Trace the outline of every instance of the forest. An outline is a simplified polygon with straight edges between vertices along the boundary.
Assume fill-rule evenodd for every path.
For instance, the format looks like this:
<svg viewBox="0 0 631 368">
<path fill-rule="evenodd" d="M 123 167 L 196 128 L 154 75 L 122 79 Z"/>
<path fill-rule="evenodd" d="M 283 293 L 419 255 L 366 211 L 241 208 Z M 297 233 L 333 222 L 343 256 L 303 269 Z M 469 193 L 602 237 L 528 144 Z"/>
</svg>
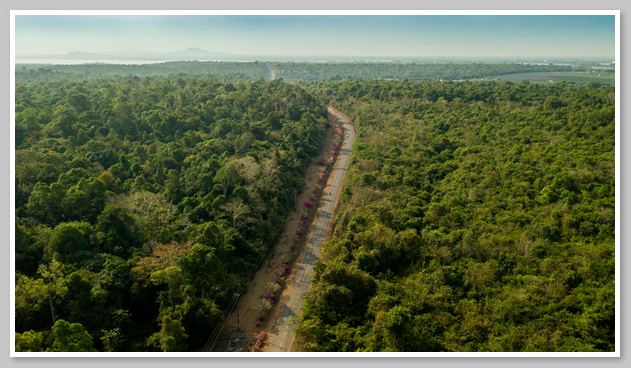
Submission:
<svg viewBox="0 0 631 368">
<path fill-rule="evenodd" d="M 317 82 L 305 85 L 308 90 L 346 113 L 357 125 L 358 135 L 335 223 L 335 235 L 324 246 L 297 330 L 303 351 L 340 352 L 480 352 L 610 352 L 615 350 L 615 227 L 614 88 L 593 83 L 575 86 L 563 82 L 550 85 L 503 82 L 414 82 L 361 80 Z"/>
<path fill-rule="evenodd" d="M 53 81 L 63 79 L 81 80 L 91 78 L 137 76 L 137 77 L 190 75 L 219 77 L 223 80 L 237 80 L 257 78 L 268 79 L 271 70 L 275 70 L 277 78 L 288 80 L 310 81 L 332 79 L 356 78 L 379 79 L 438 80 L 442 79 L 449 80 L 474 79 L 508 74 L 530 72 L 564 72 L 584 69 L 584 67 L 575 68 L 565 65 L 530 65 L 514 63 L 458 63 L 428 63 L 424 64 L 410 63 L 345 63 L 251 62 L 176 61 L 162 63 L 138 65 L 90 64 L 68 65 L 16 64 L 16 81 L 25 83 L 35 81 Z"/>
<path fill-rule="evenodd" d="M 219 63 L 181 62 L 142 66 L 103 65 L 16 67 L 15 112 L 15 303 L 16 351 L 130 351 L 137 352 L 200 351 L 232 298 L 273 241 L 302 182 L 307 166 L 323 145 L 328 103 L 347 114 L 357 125 L 357 139 L 334 224 L 334 236 L 325 243 L 297 329 L 297 340 L 304 351 L 336 352 L 401 351 L 613 351 L 615 342 L 615 111 L 614 86 L 560 82 L 543 84 L 484 81 L 450 81 L 532 71 L 561 71 L 568 67 L 508 64 L 414 65 L 349 64 L 335 68 L 325 64 Z M 280 79 L 300 81 L 267 80 L 271 68 Z"/>
<path fill-rule="evenodd" d="M 301 88 L 277 81 L 220 82 L 211 78 L 174 77 L 156 78 L 125 77 L 73 81 L 35 82 L 16 85 L 15 210 L 15 309 L 16 351 L 195 351 L 205 344 L 230 299 L 262 255 L 266 253 L 276 232 L 281 228 L 296 191 L 301 188 L 305 168 L 323 144 L 327 108 Z"/>
</svg>

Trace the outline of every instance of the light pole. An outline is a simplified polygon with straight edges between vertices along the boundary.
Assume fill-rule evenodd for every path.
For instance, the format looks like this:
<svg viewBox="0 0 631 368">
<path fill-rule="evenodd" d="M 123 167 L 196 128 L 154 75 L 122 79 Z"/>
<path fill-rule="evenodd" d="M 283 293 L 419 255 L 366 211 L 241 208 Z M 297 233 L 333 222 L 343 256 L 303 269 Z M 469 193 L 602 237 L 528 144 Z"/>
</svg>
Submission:
<svg viewBox="0 0 631 368">
<path fill-rule="evenodd" d="M 237 299 L 236 310 L 237 308 L 237 331 L 240 331 L 239 311 L 238 306 L 238 298 L 240 297 L 240 293 L 236 293 L 234 294 Z"/>
</svg>

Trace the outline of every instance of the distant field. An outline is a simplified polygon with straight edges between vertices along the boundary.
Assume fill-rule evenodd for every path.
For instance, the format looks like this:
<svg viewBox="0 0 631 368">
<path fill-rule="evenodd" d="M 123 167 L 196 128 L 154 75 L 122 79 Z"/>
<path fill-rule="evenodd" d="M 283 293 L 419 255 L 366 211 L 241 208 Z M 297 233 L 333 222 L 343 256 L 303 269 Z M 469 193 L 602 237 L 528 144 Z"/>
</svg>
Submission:
<svg viewBox="0 0 631 368">
<path fill-rule="evenodd" d="M 594 74 L 582 72 L 531 72 L 527 73 L 520 73 L 500 75 L 495 77 L 500 80 L 517 81 L 526 80 L 536 82 L 559 81 L 565 81 L 577 83 L 585 83 L 590 81 L 594 81 L 601 84 L 614 85 L 615 83 L 615 76 L 613 75 L 599 76 Z"/>
</svg>

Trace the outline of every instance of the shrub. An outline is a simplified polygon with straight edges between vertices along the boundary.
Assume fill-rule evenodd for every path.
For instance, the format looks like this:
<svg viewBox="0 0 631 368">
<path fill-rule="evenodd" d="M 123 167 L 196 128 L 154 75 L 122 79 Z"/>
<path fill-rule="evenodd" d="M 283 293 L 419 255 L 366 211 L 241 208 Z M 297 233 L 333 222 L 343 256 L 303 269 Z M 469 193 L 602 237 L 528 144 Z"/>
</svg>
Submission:
<svg viewBox="0 0 631 368">
<path fill-rule="evenodd" d="M 276 266 L 275 271 L 277 274 L 277 275 L 281 276 L 287 273 L 285 269 L 286 266 L 278 265 L 280 266 Z"/>
<path fill-rule="evenodd" d="M 291 259 L 292 257 L 291 253 L 287 252 L 288 253 L 283 254 L 282 259 L 284 263 L 288 263 Z"/>
<path fill-rule="evenodd" d="M 273 305 L 272 302 L 272 300 L 267 299 L 265 297 L 258 299 L 258 303 L 257 301 L 258 307 L 262 310 L 271 310 Z"/>
<path fill-rule="evenodd" d="M 267 283 L 265 288 L 268 293 L 274 293 L 280 289 L 280 285 L 278 283 L 274 282 L 270 282 L 268 283 Z"/>
</svg>

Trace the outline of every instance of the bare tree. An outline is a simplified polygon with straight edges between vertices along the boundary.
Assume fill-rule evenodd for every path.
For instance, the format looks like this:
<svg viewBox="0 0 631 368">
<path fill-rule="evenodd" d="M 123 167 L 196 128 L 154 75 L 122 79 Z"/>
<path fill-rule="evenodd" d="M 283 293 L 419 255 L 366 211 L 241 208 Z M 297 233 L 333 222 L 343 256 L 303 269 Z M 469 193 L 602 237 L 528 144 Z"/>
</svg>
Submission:
<svg viewBox="0 0 631 368">
<path fill-rule="evenodd" d="M 176 213 L 175 207 L 164 198 L 162 194 L 157 194 L 146 191 L 141 191 L 126 195 L 111 196 L 108 203 L 128 208 L 130 214 L 137 218 L 140 223 L 153 229 L 160 226 L 164 226 L 168 224 L 170 216 Z"/>
<path fill-rule="evenodd" d="M 265 180 L 267 184 L 275 179 L 278 172 L 278 168 L 276 163 L 273 159 L 269 159 L 262 162 L 261 167 Z"/>
<path fill-rule="evenodd" d="M 249 206 L 243 203 L 242 199 L 234 199 L 221 207 L 223 211 L 224 215 L 232 219 L 233 223 L 233 227 L 237 228 L 241 227 L 246 224 L 248 220 L 244 216 L 248 214 L 251 210 Z"/>
<path fill-rule="evenodd" d="M 259 173 L 261 172 L 261 167 L 252 156 L 247 156 L 234 161 L 237 167 L 240 174 L 245 180 L 247 185 L 251 184 Z"/>
</svg>

